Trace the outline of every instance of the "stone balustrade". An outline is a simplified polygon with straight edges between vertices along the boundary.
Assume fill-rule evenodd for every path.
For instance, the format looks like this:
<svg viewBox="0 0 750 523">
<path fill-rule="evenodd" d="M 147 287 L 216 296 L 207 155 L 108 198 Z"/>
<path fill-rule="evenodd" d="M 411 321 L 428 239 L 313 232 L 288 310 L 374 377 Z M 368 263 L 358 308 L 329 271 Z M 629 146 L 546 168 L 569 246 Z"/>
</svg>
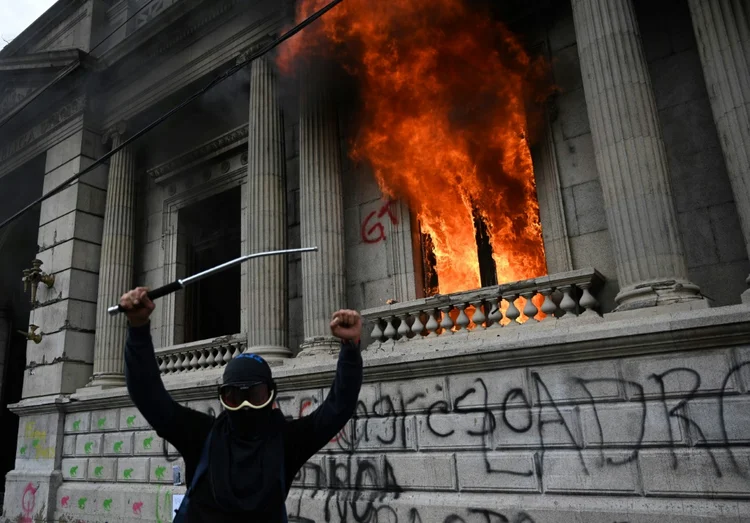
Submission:
<svg viewBox="0 0 750 523">
<path fill-rule="evenodd" d="M 405 303 L 396 303 L 363 311 L 363 317 L 366 323 L 372 325 L 371 344 L 390 341 L 407 341 L 461 333 L 477 329 L 494 329 L 535 325 L 574 319 L 581 317 L 597 319 L 602 318 L 597 311 L 599 304 L 595 296 L 605 279 L 596 269 L 588 268 L 470 291 L 446 295 L 438 295 Z"/>
<path fill-rule="evenodd" d="M 161 375 L 169 375 L 199 371 L 222 368 L 233 358 L 242 353 L 247 346 L 247 337 L 243 334 L 234 334 L 210 340 L 203 340 L 155 350 L 156 357 Z"/>
</svg>

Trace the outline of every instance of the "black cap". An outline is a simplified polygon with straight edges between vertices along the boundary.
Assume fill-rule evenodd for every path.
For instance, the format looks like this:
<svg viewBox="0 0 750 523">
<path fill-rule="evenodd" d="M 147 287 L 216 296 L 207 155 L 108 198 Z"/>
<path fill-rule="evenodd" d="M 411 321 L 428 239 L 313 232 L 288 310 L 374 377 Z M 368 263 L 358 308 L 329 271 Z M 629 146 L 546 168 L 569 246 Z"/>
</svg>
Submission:
<svg viewBox="0 0 750 523">
<path fill-rule="evenodd" d="M 256 354 L 248 353 L 243 353 L 229 361 L 225 369 L 223 375 L 223 385 L 248 385 L 258 383 L 266 383 L 270 385 L 274 384 L 270 367 L 264 359 Z"/>
</svg>

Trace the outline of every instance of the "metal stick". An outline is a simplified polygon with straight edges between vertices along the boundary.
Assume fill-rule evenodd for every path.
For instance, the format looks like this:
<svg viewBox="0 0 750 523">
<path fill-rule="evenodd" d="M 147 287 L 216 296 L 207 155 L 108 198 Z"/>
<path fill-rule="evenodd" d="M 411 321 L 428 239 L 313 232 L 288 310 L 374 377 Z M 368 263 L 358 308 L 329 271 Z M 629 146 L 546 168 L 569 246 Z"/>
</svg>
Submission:
<svg viewBox="0 0 750 523">
<path fill-rule="evenodd" d="M 152 300 L 159 298 L 177 291 L 192 283 L 196 282 L 207 277 L 254 258 L 286 254 L 318 251 L 318 247 L 306 247 L 301 248 L 270 251 L 246 255 L 208 269 L 186 278 L 180 279 L 161 287 L 148 291 L 147 296 Z M 125 311 L 119 304 L 108 308 L 107 311 L 110 315 L 116 315 Z"/>
</svg>

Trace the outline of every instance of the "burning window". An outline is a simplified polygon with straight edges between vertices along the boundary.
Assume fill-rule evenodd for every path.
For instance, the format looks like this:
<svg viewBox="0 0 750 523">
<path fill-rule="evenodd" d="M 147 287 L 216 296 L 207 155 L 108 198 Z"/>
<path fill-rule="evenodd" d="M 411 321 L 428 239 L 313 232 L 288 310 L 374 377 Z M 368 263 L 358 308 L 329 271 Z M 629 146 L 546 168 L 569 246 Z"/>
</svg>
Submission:
<svg viewBox="0 0 750 523">
<path fill-rule="evenodd" d="M 194 274 L 241 256 L 241 189 L 237 187 L 200 201 L 180 210 L 179 229 L 181 238 L 178 261 L 183 267 L 185 275 Z M 241 270 L 238 265 L 185 288 L 184 342 L 197 341 L 240 332 L 240 308 Z"/>
<path fill-rule="evenodd" d="M 361 127 L 350 148 L 351 157 L 369 162 L 385 196 L 405 199 L 420 224 L 423 251 L 425 293 L 449 293 L 543 275 L 546 270 L 533 168 L 528 138 L 535 105 L 551 93 L 543 60 L 532 60 L 516 36 L 485 10 L 466 0 L 395 0 L 384 2 L 349 0 L 335 7 L 302 35 L 291 40 L 278 58 L 282 70 L 291 71 L 297 58 L 333 56 L 357 82 L 361 104 Z M 298 21 L 324 6 L 327 0 L 300 0 L 297 10 Z"/>
</svg>

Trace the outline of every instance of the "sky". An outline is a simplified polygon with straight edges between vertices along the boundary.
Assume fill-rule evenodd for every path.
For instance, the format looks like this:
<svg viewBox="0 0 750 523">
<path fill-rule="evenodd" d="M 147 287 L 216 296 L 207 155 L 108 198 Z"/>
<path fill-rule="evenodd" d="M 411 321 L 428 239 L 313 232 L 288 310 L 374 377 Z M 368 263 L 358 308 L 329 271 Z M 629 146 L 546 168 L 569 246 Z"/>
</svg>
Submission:
<svg viewBox="0 0 750 523">
<path fill-rule="evenodd" d="M 6 43 L 18 35 L 27 27 L 55 3 L 56 0 L 0 0 L 0 49 L 4 47 Z"/>
</svg>

